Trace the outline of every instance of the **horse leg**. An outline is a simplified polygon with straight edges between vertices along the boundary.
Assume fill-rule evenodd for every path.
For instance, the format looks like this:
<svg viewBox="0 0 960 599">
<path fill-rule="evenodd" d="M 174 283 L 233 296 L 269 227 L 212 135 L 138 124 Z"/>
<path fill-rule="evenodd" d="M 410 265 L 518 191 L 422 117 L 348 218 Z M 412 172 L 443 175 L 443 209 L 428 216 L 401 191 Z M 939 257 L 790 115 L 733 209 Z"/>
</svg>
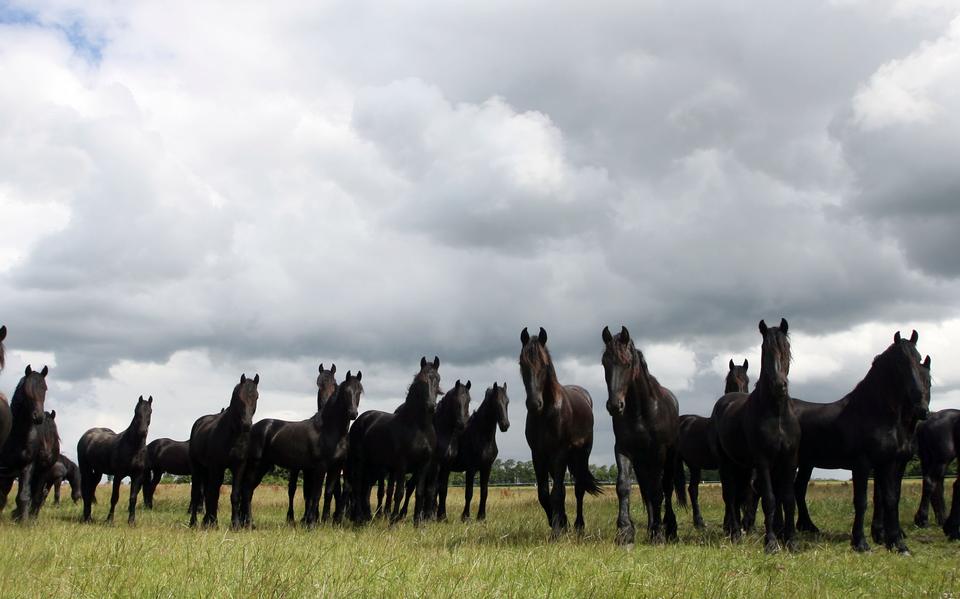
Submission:
<svg viewBox="0 0 960 599">
<path fill-rule="evenodd" d="M 189 526 L 194 528 L 197 523 L 197 514 L 202 502 L 204 501 L 204 474 L 195 464 L 192 468 L 191 483 L 190 517 Z"/>
<path fill-rule="evenodd" d="M 377 494 L 376 517 L 383 517 L 385 514 L 385 507 L 383 503 L 384 499 L 385 487 L 384 480 L 381 478 L 377 480 Z M 386 511 L 389 511 L 389 507 L 386 507 Z M 389 502 L 389 495 L 387 499 Z"/>
<path fill-rule="evenodd" d="M 92 504 L 96 501 L 95 496 L 96 490 L 102 476 L 100 473 L 95 472 L 91 469 L 81 469 L 81 491 L 83 503 L 83 511 L 82 522 L 88 522 L 92 521 Z"/>
<path fill-rule="evenodd" d="M 414 525 L 418 526 L 430 515 L 429 510 L 430 499 L 428 490 L 430 486 L 429 475 L 429 465 L 421 468 L 416 477 L 416 495 L 414 509 Z M 409 490 L 406 497 L 409 501 Z"/>
<path fill-rule="evenodd" d="M 37 517 L 48 492 L 50 488 L 42 481 L 44 473 L 35 468 L 33 479 L 31 482 L 31 507 L 30 516 L 33 518 Z"/>
<path fill-rule="evenodd" d="M 486 519 L 486 507 L 491 469 L 490 465 L 480 468 L 480 496 L 477 514 L 477 521 L 483 521 Z"/>
<path fill-rule="evenodd" d="M 944 485 L 946 470 L 946 464 L 938 464 L 932 472 L 932 481 L 930 500 L 933 509 L 935 520 L 938 526 L 942 526 L 945 520 Z"/>
<path fill-rule="evenodd" d="M 899 480 L 897 475 L 899 470 L 899 461 L 878 466 L 875 470 L 876 475 L 875 483 L 879 488 L 879 499 L 882 503 L 882 512 L 883 516 L 882 529 L 885 544 L 888 549 L 903 554 L 909 554 L 909 550 L 899 532 L 899 512 L 897 487 Z"/>
<path fill-rule="evenodd" d="M 155 492 L 162 478 L 163 471 L 159 469 L 154 469 L 147 472 L 148 476 L 143 486 L 144 504 L 147 509 L 153 509 L 153 503 Z"/>
<path fill-rule="evenodd" d="M 223 483 L 225 470 L 219 467 L 207 470 L 204 483 L 205 482 L 203 494 L 205 505 L 205 512 L 203 520 L 203 526 L 214 528 L 218 525 L 218 509 L 220 490 Z"/>
<path fill-rule="evenodd" d="M 722 496 L 724 503 L 724 512 L 723 527 L 724 531 L 734 542 L 738 541 L 741 535 L 739 516 L 740 516 L 737 496 L 740 491 L 737 487 L 737 477 L 734 471 L 734 466 L 723 460 L 720 465 L 720 472 Z"/>
<path fill-rule="evenodd" d="M 688 486 L 688 492 L 690 500 L 693 518 L 693 524 L 695 528 L 702 529 L 706 527 L 701 513 L 699 502 L 699 485 L 701 481 L 701 467 L 691 465 L 687 464 L 690 474 L 690 480 Z"/>
<path fill-rule="evenodd" d="M 960 468 L 958 468 L 958 475 L 956 480 L 953 485 L 953 491 L 952 495 L 951 508 L 948 516 L 942 525 L 942 529 L 950 541 L 960 540 Z"/>
<path fill-rule="evenodd" d="M 417 489 L 418 479 L 417 475 L 412 474 L 409 480 L 406 480 L 404 485 L 399 482 L 397 484 L 405 489 L 403 505 L 400 511 L 400 519 L 405 519 L 408 512 L 408 508 L 410 499 L 413 494 Z M 419 505 L 423 508 L 423 502 L 419 493 L 415 502 L 415 517 L 416 515 L 416 506 Z"/>
<path fill-rule="evenodd" d="M 14 478 L 4 478 L 0 480 L 0 513 L 4 510 L 6 506 L 9 493 L 12 488 L 14 482 Z"/>
<path fill-rule="evenodd" d="M 112 523 L 114 518 L 115 507 L 119 499 L 120 488 L 123 477 L 115 474 L 113 477 L 113 485 L 109 512 L 106 518 L 106 522 Z"/>
<path fill-rule="evenodd" d="M 881 475 L 875 467 L 874 472 L 873 503 L 873 510 L 870 530 L 872 539 L 875 544 L 882 544 L 884 541 L 884 501 L 882 495 L 882 487 L 880 483 L 880 479 Z"/>
<path fill-rule="evenodd" d="M 58 479 L 58 480 L 54 482 L 53 486 L 54 498 L 54 505 L 59 508 L 60 502 L 62 479 Z"/>
<path fill-rule="evenodd" d="M 449 481 L 450 471 L 444 467 L 438 475 L 437 482 L 437 494 L 436 517 L 437 521 L 446 521 L 446 503 Z"/>
<path fill-rule="evenodd" d="M 855 514 L 851 537 L 851 543 L 855 551 L 862 552 L 869 551 L 870 547 L 865 537 L 863 529 L 866 509 L 867 505 L 867 482 L 869 471 L 869 467 L 863 466 L 858 466 L 852 470 L 852 476 L 854 491 L 854 502 Z"/>
<path fill-rule="evenodd" d="M 18 481 L 18 491 L 16 499 L 16 510 L 13 516 L 16 521 L 28 521 L 30 517 L 31 502 L 32 498 L 31 489 L 31 482 L 35 468 L 34 464 L 31 462 L 21 469 Z"/>
<path fill-rule="evenodd" d="M 135 525 L 137 499 L 142 485 L 144 473 L 141 472 L 132 474 L 131 479 L 128 515 L 128 525 Z"/>
<path fill-rule="evenodd" d="M 401 508 L 403 500 L 406 480 L 404 472 L 405 469 L 401 469 L 398 473 L 390 473 L 388 480 L 388 493 L 392 493 L 392 511 L 390 517 L 390 523 L 392 524 L 398 521 L 402 518 L 401 512 Z"/>
<path fill-rule="evenodd" d="M 298 484 L 299 470 L 293 469 L 290 473 L 288 484 L 288 508 L 286 516 L 286 520 L 288 524 L 295 524 L 294 501 Z"/>
<path fill-rule="evenodd" d="M 758 489 L 758 484 L 756 473 L 753 469 L 742 474 L 743 478 L 738 485 L 739 490 L 738 499 L 739 504 L 737 509 L 740 516 L 742 529 L 749 534 L 754 531 L 761 495 Z"/>
<path fill-rule="evenodd" d="M 820 532 L 818 528 L 812 521 L 809 514 L 806 499 L 806 495 L 813 468 L 812 464 L 805 463 L 801 463 L 798 468 L 794 485 L 798 516 L 796 524 L 797 530 L 817 534 Z"/>
<path fill-rule="evenodd" d="M 673 541 L 678 539 L 678 529 L 676 515 L 673 508 L 673 493 L 674 485 L 675 469 L 672 465 L 676 459 L 673 455 L 669 455 L 663 469 L 661 486 L 664 503 L 663 522 L 664 532 L 666 539 Z"/>
<path fill-rule="evenodd" d="M 544 510 L 548 521 L 548 525 L 552 527 L 553 517 L 553 509 L 550 498 L 549 479 L 550 474 L 545 460 L 537 456 L 533 456 L 533 461 L 537 484 L 538 498 L 539 502 Z"/>
<path fill-rule="evenodd" d="M 566 460 L 557 459 L 553 465 L 552 471 L 553 485 L 550 496 L 553 515 L 552 523 L 553 534 L 555 537 L 566 531 L 568 526 L 568 522 L 565 510 L 565 475 L 567 468 Z"/>
<path fill-rule="evenodd" d="M 791 460 L 787 460 L 779 466 L 777 474 L 777 502 L 779 506 L 778 512 L 782 509 L 782 527 L 779 531 L 781 539 L 788 550 L 793 551 L 797 550 L 795 519 L 796 504 L 795 487 L 795 481 L 796 463 Z"/>
<path fill-rule="evenodd" d="M 464 481 L 465 485 L 464 490 L 464 497 L 465 503 L 461 517 L 461 521 L 467 521 L 470 517 L 470 505 L 472 500 L 473 492 L 474 476 L 475 472 L 470 469 L 465 470 Z"/>
<path fill-rule="evenodd" d="M 768 553 L 774 553 L 780 550 L 779 544 L 775 532 L 774 517 L 774 513 L 776 509 L 776 501 L 769 464 L 763 462 L 756 470 L 760 486 L 762 506 L 764 514 L 765 536 L 765 551 Z"/>
<path fill-rule="evenodd" d="M 252 501 L 252 486 L 247 494 L 244 493 L 244 482 L 247 475 L 245 464 L 241 463 L 239 466 L 231 468 L 231 528 L 234 530 L 252 526 L 252 515 L 249 508 Z M 249 496 L 249 501 L 245 501 L 248 494 Z"/>
<path fill-rule="evenodd" d="M 340 482 L 339 467 L 336 467 L 327 472 L 326 477 L 323 494 L 323 509 L 321 517 L 321 523 L 326 522 L 330 516 L 330 508 L 331 500 L 334 499 L 335 495 L 339 495 L 339 486 Z M 337 499 L 337 509 L 334 514 L 340 511 L 339 504 L 341 500 Z"/>
<path fill-rule="evenodd" d="M 313 499 L 321 482 L 318 479 L 318 473 L 311 469 L 303 470 L 304 485 L 303 483 L 304 506 L 304 513 L 301 521 L 304 526 L 310 528 L 314 527 L 317 521 L 314 513 L 313 504 Z"/>
</svg>

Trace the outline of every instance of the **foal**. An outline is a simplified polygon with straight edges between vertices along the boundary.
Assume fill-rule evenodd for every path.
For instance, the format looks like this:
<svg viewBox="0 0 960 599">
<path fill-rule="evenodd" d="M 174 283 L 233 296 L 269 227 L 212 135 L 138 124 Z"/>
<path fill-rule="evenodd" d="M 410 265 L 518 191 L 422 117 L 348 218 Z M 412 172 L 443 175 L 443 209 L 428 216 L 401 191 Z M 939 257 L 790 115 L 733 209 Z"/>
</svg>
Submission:
<svg viewBox="0 0 960 599">
<path fill-rule="evenodd" d="M 541 327 L 537 337 L 531 337 L 525 327 L 521 333 L 520 369 L 526 392 L 527 413 L 525 435 L 530 448 L 537 481 L 538 499 L 545 513 L 553 535 L 557 536 L 567 529 L 568 522 L 565 510 L 565 474 L 568 468 L 573 476 L 577 508 L 575 528 L 579 534 L 584 530 L 583 507 L 584 492 L 596 495 L 602 492 L 589 468 L 589 458 L 593 442 L 593 404 L 589 393 L 582 387 L 574 385 L 563 386 L 559 383 L 547 345 L 547 332 Z"/>
<path fill-rule="evenodd" d="M 122 479 L 128 475 L 131 479 L 128 515 L 128 524 L 135 524 L 137 498 L 142 484 L 146 466 L 145 442 L 152 415 L 152 395 L 146 401 L 141 394 L 137 402 L 131 424 L 119 434 L 108 428 L 92 428 L 82 435 L 77 446 L 78 465 L 81 475 L 81 489 L 83 501 L 83 522 L 91 521 L 91 511 L 95 498 L 96 489 L 104 473 L 113 475 L 113 485 L 110 508 L 106 520 L 112 523 L 116 504 L 118 501 Z"/>
<path fill-rule="evenodd" d="M 695 528 L 704 528 L 699 502 L 699 487 L 702 469 L 719 469 L 719 462 L 715 449 L 711 444 L 712 430 L 713 426 L 710 417 L 688 414 L 679 417 L 679 437 L 678 448 L 681 464 L 685 463 L 691 473 L 688 489 Z M 749 393 L 748 361 L 745 359 L 742 365 L 737 366 L 731 358 L 729 362 L 729 369 L 725 382 L 724 394 L 734 392 Z M 677 474 L 682 476 L 682 464 Z"/>
<path fill-rule="evenodd" d="M 460 519 L 464 521 L 469 519 L 475 473 L 479 472 L 480 496 L 477 518 L 480 522 L 485 519 L 489 480 L 492 466 L 497 457 L 496 431 L 499 426 L 500 432 L 506 432 L 509 427 L 508 409 L 509 399 L 506 392 L 506 382 L 501 387 L 495 382 L 492 388 L 487 388 L 483 401 L 480 406 L 469 418 L 459 441 L 457 454 L 448 467 L 450 472 L 465 472 L 465 504 Z M 446 514 L 446 501 L 449 479 L 448 475 L 441 478 L 438 499 L 438 519 L 444 519 Z"/>
</svg>

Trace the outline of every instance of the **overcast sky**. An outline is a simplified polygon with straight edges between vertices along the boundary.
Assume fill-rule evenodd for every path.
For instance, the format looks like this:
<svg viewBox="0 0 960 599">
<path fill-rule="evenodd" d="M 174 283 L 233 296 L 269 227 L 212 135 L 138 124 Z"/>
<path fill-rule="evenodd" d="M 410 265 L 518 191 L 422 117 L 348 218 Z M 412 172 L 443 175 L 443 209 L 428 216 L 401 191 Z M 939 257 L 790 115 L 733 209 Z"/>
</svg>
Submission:
<svg viewBox="0 0 960 599">
<path fill-rule="evenodd" d="M 708 414 L 720 392 L 728 359 L 750 359 L 752 381 L 760 366 L 758 320 L 788 318 L 793 339 L 792 395 L 815 401 L 836 400 L 853 387 L 898 330 L 919 329 L 921 354 L 933 357 L 933 408 L 960 405 L 960 170 L 960 5 L 930 1 L 734 2 L 441 2 L 136 3 L 0 0 L 0 321 L 9 327 L 9 360 L 0 388 L 10 395 L 26 363 L 51 365 L 47 405 L 56 409 L 66 454 L 89 426 L 126 427 L 139 394 L 155 396 L 151 437 L 186 438 L 194 418 L 223 408 L 240 373 L 262 375 L 257 417 L 305 418 L 313 412 L 318 362 L 365 373 L 361 409 L 394 409 L 424 356 L 440 355 L 442 386 L 472 378 L 474 408 L 493 381 L 508 382 L 512 428 L 499 439 L 502 458 L 530 459 L 523 435 L 524 394 L 517 363 L 520 329 L 545 327 L 562 382 L 586 385 L 596 402 L 595 463 L 612 463 L 612 435 L 601 364 L 601 327 L 627 325 L 655 374 L 678 395 L 682 412 Z"/>
</svg>

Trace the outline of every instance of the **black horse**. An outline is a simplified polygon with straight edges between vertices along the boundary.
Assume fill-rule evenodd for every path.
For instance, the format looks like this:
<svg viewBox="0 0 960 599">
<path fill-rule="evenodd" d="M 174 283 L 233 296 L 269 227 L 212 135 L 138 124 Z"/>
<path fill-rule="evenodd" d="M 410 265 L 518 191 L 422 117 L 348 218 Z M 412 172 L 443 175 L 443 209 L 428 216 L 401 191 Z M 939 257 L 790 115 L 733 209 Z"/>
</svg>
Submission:
<svg viewBox="0 0 960 599">
<path fill-rule="evenodd" d="M 863 532 L 863 524 L 867 501 L 867 478 L 873 470 L 878 501 L 874 511 L 882 516 L 883 540 L 888 548 L 905 554 L 908 550 L 899 531 L 899 483 L 904 449 L 909 454 L 915 427 L 919 419 L 925 418 L 928 412 L 930 384 L 929 357 L 922 363 L 916 348 L 918 336 L 915 330 L 910 339 L 902 339 L 899 332 L 895 334 L 893 343 L 882 353 L 875 357 L 867 374 L 853 390 L 838 401 L 825 404 L 793 400 L 802 432 L 795 489 L 798 506 L 797 530 L 819 532 L 810 518 L 805 499 L 806 488 L 814 467 L 852 469 L 855 514 L 851 542 L 856 551 L 867 551 L 869 546 Z"/>
<path fill-rule="evenodd" d="M 252 525 L 251 503 L 254 492 L 266 473 L 276 466 L 304 472 L 305 511 L 303 521 L 308 526 L 315 525 L 320 520 L 319 503 L 321 491 L 325 491 L 325 512 L 329 510 L 329 502 L 347 454 L 347 434 L 350 422 L 357 418 L 360 397 L 363 391 L 361 371 L 354 376 L 348 371 L 346 378 L 336 389 L 333 397 L 324 401 L 321 409 L 311 419 L 295 422 L 272 419 L 261 420 L 254 425 L 250 434 L 248 460 L 242 494 L 243 525 Z M 325 490 L 321 486 L 326 476 L 328 482 Z"/>
<path fill-rule="evenodd" d="M 575 528 L 579 534 L 584 530 L 583 507 L 584 492 L 596 495 L 602 492 L 589 468 L 589 459 L 593 441 L 593 404 L 590 395 L 584 388 L 574 385 L 563 386 L 559 383 L 547 345 L 547 332 L 541 327 L 538 336 L 532 338 L 525 327 L 521 333 L 520 370 L 525 387 L 527 412 L 525 434 L 531 453 L 537 481 L 538 497 L 554 536 L 566 530 L 568 522 L 565 510 L 565 474 L 568 469 L 573 477 L 577 508 Z"/>
<path fill-rule="evenodd" d="M 625 325 L 615 337 L 606 326 L 601 335 L 605 345 L 602 360 L 608 393 L 607 410 L 611 415 L 615 437 L 615 457 L 618 471 L 617 490 L 619 507 L 616 542 L 624 544 L 634 543 L 635 529 L 630 513 L 631 467 L 637 479 L 646 510 L 648 534 L 652 540 L 677 539 L 677 524 L 672 505 L 671 495 L 675 478 L 679 414 L 678 402 L 674 394 L 659 383 L 649 370 L 642 353 L 636 349 Z M 685 502 L 681 481 L 676 493 L 680 502 Z"/>
<path fill-rule="evenodd" d="M 82 435 L 77 445 L 78 466 L 80 471 L 83 503 L 83 521 L 88 522 L 92 520 L 91 512 L 97 487 L 104 473 L 113 475 L 113 484 L 110 507 L 106 520 L 112 523 L 116 504 L 118 502 L 122 478 L 129 476 L 131 481 L 128 514 L 128 524 L 135 524 L 137 498 L 142 485 L 147 465 L 145 443 L 152 415 L 152 395 L 145 401 L 142 395 L 138 399 L 131 424 L 124 431 L 117 433 L 108 428 L 92 428 Z"/>
<path fill-rule="evenodd" d="M 438 498 L 442 495 L 444 503 L 452 464 L 458 454 L 460 438 L 466 426 L 469 415 L 471 380 L 464 384 L 458 379 L 453 387 L 438 401 L 434 417 L 434 427 L 436 434 L 436 443 L 428 474 L 428 488 L 435 490 L 429 498 L 429 503 L 426 507 L 426 516 L 431 517 L 435 516 L 441 521 L 446 519 L 445 509 L 442 513 L 438 510 Z M 406 493 L 400 513 L 400 518 L 405 517 L 410 497 L 414 490 L 415 481 L 412 477 L 406 484 Z M 391 478 L 387 493 L 389 497 L 397 481 Z"/>
<path fill-rule="evenodd" d="M 180 476 L 189 476 L 192 472 L 189 454 L 189 442 L 173 440 L 169 438 L 159 438 L 146 445 L 146 453 L 147 467 L 142 488 L 144 500 L 144 504 L 147 509 L 152 509 L 155 491 L 165 473 Z"/>
<path fill-rule="evenodd" d="M 508 409 L 509 401 L 506 390 L 506 382 L 501 387 L 495 382 L 493 387 L 487 389 L 482 402 L 478 409 L 470 416 L 459 439 L 457 454 L 448 467 L 447 476 L 440 476 L 438 494 L 438 519 L 445 519 L 447 490 L 449 479 L 449 472 L 465 472 L 465 505 L 460 519 L 464 521 L 469 520 L 475 474 L 479 472 L 480 496 L 477 518 L 480 522 L 486 518 L 486 505 L 491 468 L 498 455 L 498 448 L 496 442 L 496 429 L 506 432 L 509 427 Z"/>
<path fill-rule="evenodd" d="M 82 499 L 81 486 L 81 478 L 77 464 L 65 456 L 61 454 L 52 468 L 48 469 L 44 477 L 43 484 L 43 496 L 41 501 L 44 502 L 52 489 L 54 496 L 54 506 L 60 506 L 61 488 L 63 481 L 67 481 L 71 489 L 71 498 L 74 503 L 78 502 Z"/>
<path fill-rule="evenodd" d="M 3 478 L 18 481 L 15 518 L 21 521 L 29 519 L 35 513 L 32 504 L 36 491 L 33 487 L 38 478 L 37 461 L 44 449 L 46 435 L 41 428 L 45 420 L 44 405 L 47 388 L 46 377 L 49 371 L 45 365 L 42 371 L 33 371 L 30 365 L 27 365 L 23 376 L 17 386 L 10 406 L 12 423 L 9 435 L 0 452 L 0 466 Z"/>
<path fill-rule="evenodd" d="M 220 492 L 226 470 L 230 468 L 232 479 L 231 506 L 231 526 L 238 529 L 241 525 L 241 492 L 248 452 L 248 442 L 259 395 L 258 388 L 259 374 L 250 380 L 243 373 L 233 391 L 229 406 L 218 414 L 202 416 L 193 423 L 189 440 L 189 453 L 191 464 L 191 481 L 190 526 L 195 526 L 201 502 L 205 503 L 203 526 L 216 527 Z"/>
<path fill-rule="evenodd" d="M 46 494 L 46 482 L 57 463 L 60 456 L 60 439 L 55 420 L 57 411 L 45 412 L 43 422 L 36 428 L 37 442 L 37 449 L 33 473 L 30 485 L 31 491 L 31 505 L 29 513 L 31 517 L 37 516 L 43 504 Z M 0 480 L 0 512 L 6 507 L 7 497 L 14 481 L 14 477 L 6 477 Z M 14 510 L 12 515 L 15 520 L 20 518 L 20 507 Z"/>
<path fill-rule="evenodd" d="M 713 436 L 711 418 L 688 414 L 680 416 L 678 450 L 681 461 L 690 471 L 688 490 L 693 516 L 693 523 L 696 528 L 704 528 L 699 502 L 699 487 L 702 469 L 719 469 L 719 459 L 710 441 Z M 725 382 L 724 394 L 734 392 L 749 393 L 748 361 L 745 359 L 742 365 L 736 365 L 731 358 L 729 362 L 729 369 Z M 682 466 L 678 471 L 678 476 L 683 476 Z M 745 521 L 745 527 L 749 530 L 749 525 Z"/>
<path fill-rule="evenodd" d="M 332 364 L 330 370 L 325 370 L 321 362 L 318 370 L 317 385 L 318 389 L 317 394 L 317 413 L 322 412 L 324 403 L 333 395 L 337 388 L 337 384 L 335 376 L 336 372 L 336 365 Z M 294 501 L 298 484 L 298 480 L 301 473 L 300 469 L 291 469 L 289 474 L 288 485 L 288 501 L 287 522 L 292 524 L 295 520 L 294 511 Z M 339 486 L 339 481 L 336 481 L 335 488 Z M 323 484 L 324 481 L 320 481 L 316 484 Z M 335 475 L 339 478 L 339 472 Z"/>
<path fill-rule="evenodd" d="M 6 396 L 0 393 L 0 448 L 2 448 L 10 434 L 12 423 L 12 413 Z M 3 342 L 7 335 L 7 326 L 0 326 L 0 372 L 5 368 L 5 350 Z"/>
<path fill-rule="evenodd" d="M 391 521 L 396 522 L 400 517 L 400 505 L 403 495 L 405 475 L 410 472 L 415 482 L 416 498 L 413 522 L 418 526 L 427 515 L 428 495 L 428 471 L 436 443 L 436 437 L 433 418 L 440 389 L 439 358 L 435 357 L 432 363 L 424 357 L 407 393 L 404 403 L 393 413 L 372 410 L 361 414 L 349 431 L 349 455 L 347 473 L 353 495 L 352 518 L 357 524 L 371 520 L 370 491 L 376 481 L 384 477 L 392 477 L 396 482 Z"/>
<path fill-rule="evenodd" d="M 923 480 L 921 500 L 914 518 L 915 525 L 922 528 L 928 526 L 928 510 L 932 505 L 937 526 L 943 526 L 946 519 L 946 513 L 944 501 L 944 480 L 948 465 L 957 457 L 957 448 L 960 443 L 960 409 L 945 409 L 930 414 L 928 418 L 919 424 L 916 433 L 917 448 L 920 460 Z"/>
<path fill-rule="evenodd" d="M 734 392 L 726 394 L 716 402 L 712 415 L 716 434 L 725 511 L 724 528 L 734 541 L 741 536 L 741 512 L 748 508 L 745 504 L 751 474 L 755 471 L 762 500 L 765 519 L 765 550 L 770 553 L 779 550 L 774 514 L 781 511 L 785 520 L 779 535 L 789 549 L 795 549 L 794 513 L 795 509 L 794 488 L 801 431 L 793 400 L 789 397 L 788 378 L 791 357 L 787 321 L 782 319 L 779 327 L 769 327 L 761 320 L 758 327 L 762 336 L 761 373 L 753 393 Z"/>
</svg>

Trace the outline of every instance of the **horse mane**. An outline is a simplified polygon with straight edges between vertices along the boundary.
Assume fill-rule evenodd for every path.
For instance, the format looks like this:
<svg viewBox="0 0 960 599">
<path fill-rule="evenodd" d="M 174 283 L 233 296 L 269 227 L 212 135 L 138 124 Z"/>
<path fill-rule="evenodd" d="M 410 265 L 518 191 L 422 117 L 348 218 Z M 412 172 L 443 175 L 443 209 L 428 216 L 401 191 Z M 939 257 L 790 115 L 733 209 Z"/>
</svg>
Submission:
<svg viewBox="0 0 960 599">
<path fill-rule="evenodd" d="M 881 388 L 886 387 L 885 381 L 881 379 L 889 374 L 886 363 L 895 359 L 895 350 L 900 350 L 901 346 L 895 341 L 882 352 L 874 357 L 867 373 L 856 385 L 848 395 L 854 397 L 865 396 L 873 396 L 873 388 Z M 902 340 L 898 343 L 910 343 L 906 340 Z"/>
<path fill-rule="evenodd" d="M 5 367 L 5 349 L 4 345 L 2 341 L 0 341 L 0 370 L 3 370 Z"/>
<path fill-rule="evenodd" d="M 537 350 L 542 350 L 547 358 L 543 362 L 547 377 L 547 382 L 542 392 L 547 393 L 556 394 L 556 387 L 560 387 L 551 353 L 545 344 L 531 342 L 524 345 L 521 351 L 521 358 L 520 362 L 522 371 L 525 362 L 522 358 L 526 357 L 527 368 L 529 371 L 529 364 L 539 361 L 539 355 Z"/>
</svg>

